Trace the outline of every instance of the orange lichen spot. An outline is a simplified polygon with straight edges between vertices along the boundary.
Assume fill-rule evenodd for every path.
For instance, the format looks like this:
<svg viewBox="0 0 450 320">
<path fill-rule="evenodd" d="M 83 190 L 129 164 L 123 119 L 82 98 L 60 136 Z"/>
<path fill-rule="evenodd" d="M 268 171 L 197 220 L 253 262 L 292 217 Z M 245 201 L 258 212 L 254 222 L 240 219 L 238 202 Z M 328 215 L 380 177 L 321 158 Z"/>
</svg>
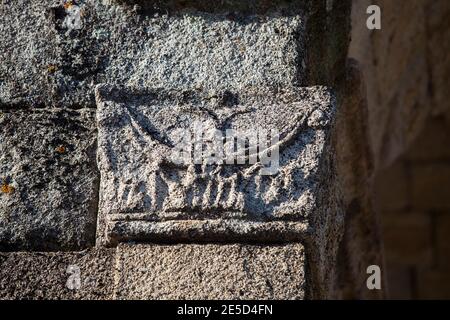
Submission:
<svg viewBox="0 0 450 320">
<path fill-rule="evenodd" d="M 57 153 L 62 154 L 66 153 L 66 149 L 65 146 L 62 145 L 57 147 L 56 146 L 55 150 Z"/>
<path fill-rule="evenodd" d="M 59 68 L 55 65 L 49 65 L 47 68 L 48 73 L 53 73 L 57 71 L 58 69 Z"/>
<path fill-rule="evenodd" d="M 15 192 L 15 188 L 12 186 L 8 184 L 5 183 L 1 185 L 0 189 L 1 193 L 10 194 L 14 193 Z"/>
<path fill-rule="evenodd" d="M 65 6 L 63 7 L 67 10 L 70 9 L 73 5 L 73 1 L 69 1 L 71 0 L 67 1 L 66 1 L 63 6 Z"/>
</svg>

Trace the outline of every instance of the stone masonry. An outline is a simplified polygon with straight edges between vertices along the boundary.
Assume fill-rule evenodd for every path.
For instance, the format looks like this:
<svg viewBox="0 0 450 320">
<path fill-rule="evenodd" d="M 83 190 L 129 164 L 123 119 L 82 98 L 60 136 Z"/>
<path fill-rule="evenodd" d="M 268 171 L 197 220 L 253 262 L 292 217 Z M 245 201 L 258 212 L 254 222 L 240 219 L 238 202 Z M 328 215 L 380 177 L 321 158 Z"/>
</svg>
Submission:
<svg viewBox="0 0 450 320">
<path fill-rule="evenodd" d="M 406 1 L 374 0 L 354 0 L 352 11 L 352 42 L 348 54 L 359 61 L 366 80 L 370 139 L 374 156 L 375 178 L 373 201 L 381 215 L 389 297 L 397 299 L 448 299 L 450 295 L 449 259 L 450 227 L 449 223 L 450 149 L 450 104 L 446 98 L 450 82 L 450 44 L 449 1 L 419 0 Z M 369 4 L 379 5 L 382 11 L 382 30 L 369 31 L 366 27 L 365 12 Z"/>
<path fill-rule="evenodd" d="M 3 0 L 0 5 L 0 267 L 0 299 L 285 299 L 382 298 L 385 291 L 369 291 L 365 283 L 367 265 L 383 265 L 377 217 L 372 207 L 368 186 L 374 170 L 369 145 L 364 80 L 356 61 L 346 61 L 350 35 L 351 1 L 232 0 L 213 4 L 209 1 L 179 1 L 125 0 L 117 1 Z M 170 158 L 178 142 L 177 130 L 188 130 L 199 123 L 209 132 L 272 130 L 280 133 L 273 147 L 254 150 L 247 145 L 240 164 L 217 163 L 181 164 Z M 276 149 L 279 154 L 277 170 L 268 174 L 264 157 L 273 156 Z"/>
</svg>

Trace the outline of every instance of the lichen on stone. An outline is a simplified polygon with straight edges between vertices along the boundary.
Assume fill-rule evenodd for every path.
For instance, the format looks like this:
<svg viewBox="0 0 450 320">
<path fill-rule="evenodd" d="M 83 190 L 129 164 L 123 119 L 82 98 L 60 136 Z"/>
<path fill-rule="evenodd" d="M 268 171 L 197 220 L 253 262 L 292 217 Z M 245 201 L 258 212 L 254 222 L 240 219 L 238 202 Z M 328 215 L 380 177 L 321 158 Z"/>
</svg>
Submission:
<svg viewBox="0 0 450 320">
<path fill-rule="evenodd" d="M 49 65 L 47 68 L 48 73 L 55 73 L 58 69 L 59 68 L 55 65 Z"/>
<path fill-rule="evenodd" d="M 55 150 L 57 153 L 62 154 L 66 153 L 66 151 L 67 151 L 65 146 L 63 145 L 61 145 L 57 147 L 56 146 Z"/>
<path fill-rule="evenodd" d="M 63 6 L 66 10 L 71 8 L 73 5 L 73 1 L 69 0 L 70 1 L 66 1 L 63 5 Z"/>
<path fill-rule="evenodd" d="M 11 194 L 15 192 L 15 188 L 11 185 L 6 183 L 3 183 L 0 188 L 0 192 L 6 194 Z"/>
</svg>

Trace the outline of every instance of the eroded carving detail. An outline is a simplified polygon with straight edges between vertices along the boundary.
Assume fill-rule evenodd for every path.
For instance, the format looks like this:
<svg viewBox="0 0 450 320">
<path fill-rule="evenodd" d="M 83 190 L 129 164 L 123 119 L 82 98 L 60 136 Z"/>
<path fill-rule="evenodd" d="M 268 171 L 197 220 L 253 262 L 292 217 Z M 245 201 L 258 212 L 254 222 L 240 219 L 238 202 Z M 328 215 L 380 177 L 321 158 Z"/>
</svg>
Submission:
<svg viewBox="0 0 450 320">
<path fill-rule="evenodd" d="M 99 138 L 99 166 L 101 173 L 101 212 L 110 228 L 109 234 L 120 234 L 126 238 L 128 232 L 151 238 L 153 234 L 174 233 L 173 228 L 200 229 L 213 237 L 217 228 L 227 229 L 216 233 L 223 235 L 230 229 L 231 235 L 245 234 L 244 229 L 259 228 L 259 232 L 265 232 L 264 223 L 280 224 L 279 228 L 284 229 L 290 222 L 294 234 L 298 227 L 291 223 L 303 223 L 315 206 L 315 191 L 318 186 L 317 176 L 327 138 L 334 107 L 332 96 L 326 88 L 320 87 L 281 92 L 253 92 L 237 95 L 227 92 L 212 93 L 190 92 L 179 93 L 172 91 L 157 90 L 138 94 L 128 94 L 127 90 L 108 86 L 98 86 L 97 91 Z M 262 129 L 279 131 L 279 141 L 276 146 L 279 150 L 279 169 L 272 175 L 260 174 L 265 167 L 260 160 L 252 164 L 197 164 L 175 163 L 172 158 L 180 129 L 188 130 L 195 124 L 200 124 L 207 130 L 246 132 Z M 155 230 L 153 223 L 160 223 L 164 230 Z M 191 236 L 196 237 L 195 229 Z M 192 222 L 186 227 L 186 221 Z"/>
</svg>

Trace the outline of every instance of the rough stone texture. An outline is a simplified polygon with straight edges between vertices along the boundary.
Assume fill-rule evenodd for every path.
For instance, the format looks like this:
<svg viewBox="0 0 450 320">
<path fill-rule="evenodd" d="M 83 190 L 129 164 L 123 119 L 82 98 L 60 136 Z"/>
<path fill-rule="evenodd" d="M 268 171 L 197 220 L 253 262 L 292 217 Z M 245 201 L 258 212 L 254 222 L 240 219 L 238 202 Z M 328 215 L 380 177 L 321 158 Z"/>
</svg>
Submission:
<svg viewBox="0 0 450 320">
<path fill-rule="evenodd" d="M 72 299 L 111 299 L 113 294 L 114 250 L 107 249 L 68 253 L 42 253 L 38 252 L 0 253 L 0 299 Z M 71 276 L 75 276 L 76 266 L 80 272 L 80 287 L 74 286 Z"/>
<path fill-rule="evenodd" d="M 159 91 L 150 92 L 146 95 L 131 94 L 118 88 L 101 86 L 97 89 L 99 138 L 98 145 L 98 162 L 101 175 L 101 199 L 100 210 L 107 220 L 110 242 L 136 239 L 224 241 L 236 239 L 278 241 L 291 239 L 295 229 L 302 231 L 307 227 L 309 217 L 317 210 L 326 210 L 317 200 L 317 194 L 323 189 L 319 177 L 328 177 L 332 183 L 332 168 L 323 165 L 327 155 L 331 123 L 335 107 L 332 96 L 326 88 L 314 88 L 276 94 L 255 92 L 235 94 L 229 93 L 220 93 L 210 96 L 188 92 L 183 93 Z M 194 127 L 201 124 L 204 131 L 217 130 L 225 137 L 225 130 L 232 129 L 241 134 L 249 130 L 279 130 L 279 165 L 273 162 L 269 164 L 263 163 L 260 158 L 269 145 L 250 154 L 258 154 L 258 162 L 250 165 L 248 157 L 243 165 L 229 164 L 207 164 L 205 159 L 199 159 L 202 164 L 194 164 L 192 158 L 181 164 L 174 162 L 173 151 L 179 139 L 177 131 L 185 128 L 190 134 Z M 227 157 L 222 150 L 215 157 L 222 159 Z M 297 228 L 291 222 L 300 223 Z M 270 175 L 263 174 L 271 169 Z M 281 231 L 287 229 L 286 235 Z"/>
<path fill-rule="evenodd" d="M 367 266 L 372 265 L 383 266 L 380 230 L 380 224 L 370 196 L 371 192 L 373 169 L 373 155 L 369 146 L 367 115 L 368 111 L 366 97 L 364 77 L 357 62 L 349 58 L 347 65 L 346 76 L 340 92 L 340 106 L 336 118 L 335 132 L 333 138 L 333 144 L 335 144 L 336 156 L 337 179 L 344 208 L 344 234 L 339 246 L 336 269 L 338 273 L 335 282 L 335 298 L 346 299 L 356 298 L 363 299 L 378 299 L 386 296 L 386 290 L 368 290 L 366 284 L 367 275 L 366 270 Z M 383 275 L 383 284 L 381 288 L 385 288 L 385 276 Z"/>
<path fill-rule="evenodd" d="M 116 274 L 115 298 L 120 299 L 303 299 L 305 295 L 305 253 L 302 245 L 297 244 L 266 246 L 239 245 L 180 245 L 168 246 L 146 245 L 122 245 L 118 247 L 117 257 Z"/>
<path fill-rule="evenodd" d="M 290 87 L 302 84 L 330 84 L 339 73 L 345 61 L 350 23 L 348 12 L 350 7 L 350 0 L 339 1 L 326 12 L 325 1 L 307 0 L 300 1 L 284 0 L 227 1 L 218 3 L 209 1 L 120 1 L 120 5 L 113 1 L 79 0 L 72 6 L 63 7 L 63 0 L 4 0 L 0 5 L 0 61 L 0 104 L 12 109 L 22 105 L 41 106 L 94 107 L 94 86 L 99 83 L 109 83 L 182 89 L 209 88 L 239 89 L 247 87 Z M 330 29 L 335 31 L 330 37 Z"/>
<path fill-rule="evenodd" d="M 152 10 L 133 5 L 113 5 L 95 0 L 80 0 L 71 8 L 65 9 L 60 1 L 23 0 L 15 1 L 7 0 L 0 5 L 2 18 L 0 22 L 0 58 L 3 62 L 0 68 L 0 103 L 9 107 L 20 105 L 71 106 L 94 107 L 94 87 L 96 83 L 116 83 L 149 87 L 192 88 L 216 88 L 239 89 L 245 87 L 290 87 L 300 83 L 305 75 L 305 11 L 287 2 L 283 5 L 271 5 L 257 15 L 222 11 L 214 14 L 189 7 L 183 8 L 176 1 L 168 6 L 173 10 Z M 75 19 L 74 6 L 81 11 L 80 23 L 72 28 L 68 19 Z"/>
<path fill-rule="evenodd" d="M 448 138 L 444 131 L 450 127 L 449 88 L 449 0 L 354 0 L 353 43 L 349 54 L 360 61 L 367 85 L 368 107 L 364 101 L 363 85 L 352 62 L 349 69 L 344 69 L 349 26 L 348 0 L 330 1 L 252 1 L 176 0 L 172 1 L 122 0 L 119 7 L 115 1 L 80 0 L 64 9 L 62 0 L 2 0 L 0 6 L 0 108 L 9 121 L 11 114 L 4 112 L 38 106 L 65 108 L 95 107 L 94 88 L 99 83 L 180 90 L 226 89 L 239 93 L 257 88 L 263 91 L 302 85 L 332 85 L 337 99 L 336 131 L 330 137 L 336 148 L 328 151 L 337 157 L 336 178 L 341 189 L 345 217 L 317 239 L 322 221 L 306 224 L 313 217 L 335 217 L 325 212 L 315 212 L 302 222 L 299 229 L 272 228 L 265 236 L 273 242 L 281 234 L 304 235 L 306 297 L 373 298 L 379 293 L 365 290 L 365 266 L 374 263 L 381 266 L 376 224 L 367 191 L 371 183 L 370 176 L 374 173 L 384 180 L 378 186 L 386 230 L 387 270 L 382 266 L 382 274 L 389 277 L 391 298 L 449 298 L 448 256 L 449 232 L 449 176 Z M 0 223 L 1 250 L 27 249 L 64 250 L 92 244 L 92 239 L 81 244 L 81 233 L 68 240 L 54 240 L 54 236 L 67 237 L 85 227 L 78 225 L 62 229 L 65 224 L 80 219 L 79 210 L 72 214 L 72 206 L 86 207 L 91 196 L 92 180 L 78 193 L 64 192 L 81 173 L 68 168 L 67 184 L 50 162 L 42 164 L 40 156 L 59 159 L 70 154 L 56 151 L 59 145 L 48 146 L 35 136 L 35 128 L 55 141 L 53 127 L 44 132 L 41 127 L 48 121 L 22 115 L 8 127 L 8 138 L 4 139 L 1 125 L 0 141 L 1 159 L 0 194 L 1 212 Z M 67 258 L 84 254 L 21 253 L 17 254 L 1 254 L 2 267 L 0 280 L 2 297 L 91 297 L 90 293 L 73 294 L 60 289 Z M 366 9 L 369 4 L 381 5 L 383 30 L 370 32 L 366 28 Z M 317 203 L 333 208 L 326 200 L 335 199 L 336 188 L 317 192 Z M 380 170 L 394 161 L 412 143 L 415 147 L 393 167 L 383 174 Z M 79 8 L 82 12 L 81 29 L 68 30 Z M 231 232 L 246 230 L 241 224 L 233 224 L 221 229 L 228 237 Z M 17 183 L 10 172 L 30 183 L 30 190 Z M 13 226 L 8 220 L 10 210 L 21 215 Z M 428 125 L 424 134 L 415 145 L 415 138 L 427 120 Z M 60 129 L 64 138 L 76 135 L 69 129 Z M 39 180 L 50 181 L 50 189 L 43 190 Z M 10 163 L 17 163 L 34 168 L 28 172 Z M 186 232 L 199 231 L 199 225 L 191 224 Z M 28 214 L 27 205 L 40 212 L 36 215 Z M 348 77 L 345 84 L 334 82 L 343 75 Z M 64 211 L 50 210 L 52 205 L 64 206 Z M 53 281 L 51 269 L 56 267 L 58 279 Z M 37 224 L 44 228 L 23 234 Z M 16 128 L 21 130 L 16 140 L 11 138 Z M 234 268 L 223 259 L 223 268 Z M 95 237 L 92 227 L 86 239 Z M 58 191 L 68 196 L 58 200 Z M 327 181 L 321 185 L 334 186 L 334 182 Z M 204 234 L 194 234 L 193 238 L 203 238 Z M 15 231 L 10 237 L 1 232 Z M 191 273 L 185 273 L 185 280 L 189 281 Z M 21 279 L 25 273 L 31 281 Z M 48 226 L 61 228 L 47 231 Z M 428 119 L 430 113 L 439 118 Z M 337 254 L 339 264 L 333 266 Z M 27 150 L 29 144 L 36 152 Z M 25 126 L 30 129 L 25 137 Z"/>
<path fill-rule="evenodd" d="M 25 110 L 5 111 L 0 114 L 0 182 L 2 186 L 0 194 L 0 250 L 70 250 L 84 248 L 94 244 L 98 187 L 98 176 L 95 162 L 96 142 L 95 113 L 90 110 L 82 110 L 72 111 L 39 109 L 41 110 Z"/>
<path fill-rule="evenodd" d="M 366 113 L 358 114 L 361 97 L 357 95 L 344 99 L 351 89 L 339 86 L 346 75 L 345 62 L 349 36 L 349 1 L 285 0 L 213 1 L 79 0 L 72 4 L 48 0 L 3 0 L 0 5 L 0 109 L 31 114 L 45 112 L 53 118 L 51 108 L 80 109 L 98 107 L 99 143 L 99 162 L 102 178 L 98 238 L 105 236 L 111 245 L 128 240 L 178 242 L 220 242 L 224 245 L 142 246 L 119 246 L 117 297 L 141 297 L 188 294 L 239 297 L 292 298 L 368 297 L 362 290 L 361 267 L 377 258 L 378 242 L 372 249 L 367 246 L 376 239 L 376 233 L 365 228 L 376 223 L 365 194 L 364 177 L 371 173 L 364 135 L 347 144 L 338 138 L 342 134 L 349 140 L 364 132 Z M 88 123 L 85 137 L 67 121 L 63 128 L 47 126 L 47 131 L 40 130 L 40 119 L 22 117 L 15 126 L 34 127 L 30 134 L 17 136 L 40 152 L 32 158 L 35 170 L 25 180 L 43 179 L 52 188 L 41 191 L 42 183 L 23 190 L 18 169 L 9 166 L 1 196 L 8 209 L 27 200 L 36 215 L 21 215 L 12 226 L 5 224 L 5 230 L 29 230 L 38 222 L 43 224 L 37 240 L 28 235 L 6 236 L 8 249 L 72 250 L 91 245 L 97 200 L 96 175 L 90 166 L 96 147 Z M 257 124 L 267 127 L 268 122 L 282 132 L 281 170 L 277 176 L 260 176 L 260 165 L 210 171 L 193 172 L 168 164 L 165 144 L 172 138 L 170 125 L 179 126 L 198 118 L 211 127 L 240 109 L 225 125 L 245 129 Z M 177 262 L 203 271 L 214 285 L 191 290 L 202 276 L 194 271 L 167 274 L 166 264 L 179 271 Z M 60 176 L 49 158 L 41 164 L 49 149 L 61 158 L 72 155 L 70 165 L 85 159 L 83 164 L 64 167 Z M 54 140 L 56 133 L 78 149 L 45 143 L 33 136 L 35 131 Z M 156 266 L 143 274 L 157 282 L 142 286 L 139 265 Z M 31 255 L 23 267 L 46 268 L 37 255 Z M 340 117 L 342 131 L 335 128 L 335 113 L 345 104 L 346 114 Z M 26 253 L 6 255 L 7 262 L 26 261 Z M 221 182 L 234 192 L 219 198 Z M 345 278 L 353 284 L 343 289 L 335 284 Z M 71 120 L 87 110 L 67 111 Z M 241 296 L 242 283 L 255 290 Z M 173 291 L 155 284 L 166 279 Z M 163 176 L 152 185 L 151 174 L 156 172 Z M 78 231 L 87 238 L 65 238 Z M 299 242 L 303 245 L 272 245 L 279 242 Z M 52 261 L 63 254 L 42 254 Z M 231 284 L 233 292 L 215 290 Z M 348 259 L 348 264 L 334 264 L 338 258 Z M 45 297 L 56 297 L 58 293 L 50 289 Z M 349 240 L 368 236 L 352 246 Z M 94 89 L 98 83 L 107 84 L 99 87 L 95 102 Z M 130 251 L 133 258 L 129 261 L 122 253 Z M 351 266 L 349 274 L 336 269 Z M 21 148 L 17 155 L 29 159 Z M 255 272 L 247 279 L 247 267 Z M 75 297 L 91 297 L 89 291 Z M 299 89 L 311 85 L 329 86 Z M 342 243 L 345 222 L 348 227 Z M 248 244 L 228 245 L 230 241 Z M 257 241 L 260 247 L 247 245 Z M 30 111 L 42 106 L 46 110 Z M 201 259 L 192 259 L 191 252 Z"/>
<path fill-rule="evenodd" d="M 331 136 L 335 102 L 328 88 L 314 87 L 281 92 L 259 91 L 233 93 L 219 92 L 210 97 L 203 93 L 185 92 L 149 91 L 144 95 L 130 94 L 131 89 L 122 89 L 109 86 L 99 86 L 96 93 L 99 134 L 98 148 L 98 161 L 101 174 L 99 236 L 106 234 L 106 243 L 113 245 L 123 241 L 207 242 L 256 241 L 267 243 L 285 241 L 305 241 L 311 257 L 311 273 L 317 278 L 312 281 L 318 287 L 315 294 L 326 295 L 333 276 L 337 244 L 342 233 L 342 213 L 339 195 L 336 188 Z M 280 134 L 278 146 L 280 154 L 279 166 L 273 175 L 263 175 L 263 163 L 240 165 L 209 165 L 204 162 L 200 165 L 174 163 L 171 157 L 176 140 L 175 129 L 192 127 L 197 120 L 207 129 L 216 129 L 223 133 L 227 127 L 238 131 L 261 128 L 277 129 Z"/>
</svg>

